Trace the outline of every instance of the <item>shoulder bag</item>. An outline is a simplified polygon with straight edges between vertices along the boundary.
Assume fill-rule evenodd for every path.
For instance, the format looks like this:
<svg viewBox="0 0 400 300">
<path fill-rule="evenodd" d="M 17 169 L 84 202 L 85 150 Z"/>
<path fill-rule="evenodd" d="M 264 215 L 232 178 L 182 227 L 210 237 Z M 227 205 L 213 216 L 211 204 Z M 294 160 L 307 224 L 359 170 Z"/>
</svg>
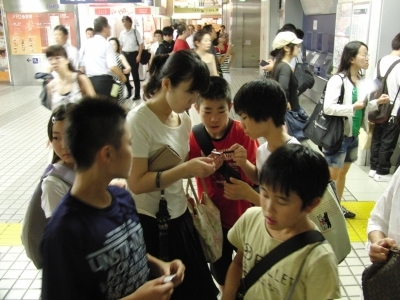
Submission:
<svg viewBox="0 0 400 300">
<path fill-rule="evenodd" d="M 326 240 L 323 235 L 318 231 L 314 230 L 301 233 L 287 240 L 276 247 L 259 261 L 240 282 L 240 286 L 237 293 L 236 300 L 244 299 L 245 294 L 252 285 L 257 282 L 259 278 L 278 262 L 286 257 L 309 244 L 320 242 L 312 248 L 308 254 L 317 246 Z M 288 295 L 286 295 L 285 300 L 290 300 L 298 281 L 307 256 L 306 256 L 292 285 Z"/>
<path fill-rule="evenodd" d="M 142 51 L 140 63 L 143 65 L 149 64 L 148 63 L 150 59 L 151 55 L 151 54 L 148 50 L 143 48 Z M 136 29 L 134 29 L 134 32 L 136 40 L 138 47 L 140 47 L 140 43 L 139 45 L 136 33 Z"/>
<path fill-rule="evenodd" d="M 309 118 L 303 129 L 304 134 L 307 137 L 322 150 L 323 147 L 327 151 L 329 151 L 330 155 L 336 154 L 339 150 L 342 144 L 344 137 L 344 118 L 340 116 L 336 116 L 328 115 L 324 113 L 324 102 L 326 90 L 326 84 L 320 99 L 315 108 L 312 114 Z M 338 104 L 342 104 L 344 95 L 344 85 L 342 76 L 338 75 L 341 79 L 342 83 L 340 95 L 338 100 Z"/>
<path fill-rule="evenodd" d="M 400 254 L 399 250 L 390 250 L 387 261 L 383 263 L 374 263 L 370 266 L 365 269 L 362 274 L 362 288 L 363 292 L 364 300 L 389 300 L 398 299 L 400 296 Z"/>
<path fill-rule="evenodd" d="M 198 233 L 203 252 L 208 263 L 212 263 L 218 260 L 222 256 L 223 236 L 220 216 L 220 212 L 214 204 L 208 194 L 207 188 L 204 179 L 200 178 L 205 192 L 202 195 L 200 202 L 198 198 L 190 177 L 188 181 L 186 189 L 186 196 L 188 204 L 188 208 L 193 220 L 194 225 Z M 190 186 L 193 196 L 194 197 L 190 197 L 188 189 Z"/>
</svg>

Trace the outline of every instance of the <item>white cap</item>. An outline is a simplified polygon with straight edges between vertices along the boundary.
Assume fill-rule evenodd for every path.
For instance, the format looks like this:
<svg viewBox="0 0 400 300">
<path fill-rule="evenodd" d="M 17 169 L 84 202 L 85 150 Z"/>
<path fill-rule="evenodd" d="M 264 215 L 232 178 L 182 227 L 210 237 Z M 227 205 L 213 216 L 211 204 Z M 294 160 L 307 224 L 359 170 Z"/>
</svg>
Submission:
<svg viewBox="0 0 400 300">
<path fill-rule="evenodd" d="M 288 31 L 284 31 L 286 32 L 281 32 L 277 34 L 272 43 L 272 46 L 273 50 L 280 49 L 289 44 L 298 44 L 302 43 L 303 40 L 296 37 L 295 33 Z"/>
</svg>

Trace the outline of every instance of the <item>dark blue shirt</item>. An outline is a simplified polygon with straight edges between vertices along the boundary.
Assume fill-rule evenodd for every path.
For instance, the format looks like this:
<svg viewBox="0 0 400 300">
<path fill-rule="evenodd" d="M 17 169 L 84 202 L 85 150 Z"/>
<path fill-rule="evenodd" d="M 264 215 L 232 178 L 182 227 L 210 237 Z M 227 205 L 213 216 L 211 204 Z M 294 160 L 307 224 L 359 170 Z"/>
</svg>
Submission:
<svg viewBox="0 0 400 300">
<path fill-rule="evenodd" d="M 54 212 L 46 228 L 41 246 L 43 261 L 42 290 L 42 299 L 117 299 L 129 295 L 146 282 L 149 276 L 149 269 L 142 229 L 133 199 L 127 191 L 117 187 L 109 187 L 108 190 L 112 196 L 112 203 L 108 208 L 100 209 L 85 204 L 68 193 Z"/>
</svg>

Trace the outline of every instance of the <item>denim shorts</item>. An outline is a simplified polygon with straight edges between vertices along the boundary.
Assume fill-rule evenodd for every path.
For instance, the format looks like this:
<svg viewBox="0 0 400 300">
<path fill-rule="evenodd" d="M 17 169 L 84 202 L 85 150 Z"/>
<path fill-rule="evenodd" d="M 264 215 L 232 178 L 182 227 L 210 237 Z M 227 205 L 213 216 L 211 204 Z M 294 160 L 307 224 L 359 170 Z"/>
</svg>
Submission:
<svg viewBox="0 0 400 300">
<path fill-rule="evenodd" d="M 338 168 L 342 168 L 345 162 L 346 163 L 351 163 L 356 161 L 358 157 L 358 136 L 356 137 L 346 137 L 343 141 L 340 150 L 335 154 L 331 155 L 327 152 L 323 151 L 323 153 L 327 162 L 329 166 L 329 167 Z"/>
</svg>

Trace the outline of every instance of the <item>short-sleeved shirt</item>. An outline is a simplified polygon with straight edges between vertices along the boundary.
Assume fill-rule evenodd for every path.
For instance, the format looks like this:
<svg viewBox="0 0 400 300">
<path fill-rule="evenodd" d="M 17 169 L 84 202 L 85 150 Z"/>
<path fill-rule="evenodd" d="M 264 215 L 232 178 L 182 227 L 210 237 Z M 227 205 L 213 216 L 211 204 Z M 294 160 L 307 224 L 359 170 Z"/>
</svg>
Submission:
<svg viewBox="0 0 400 300">
<path fill-rule="evenodd" d="M 41 249 L 43 260 L 42 293 L 42 299 L 119 299 L 132 293 L 147 281 L 150 273 L 143 233 L 136 210 L 135 204 L 129 192 L 120 188 L 109 186 L 108 190 L 112 197 L 112 202 L 108 207 L 101 209 L 88 205 L 68 193 L 54 212 L 45 229 Z"/>
<path fill-rule="evenodd" d="M 97 34 L 92 38 L 88 39 L 83 50 L 82 59 L 82 64 L 85 68 L 87 77 L 106 75 L 113 75 L 110 69 L 112 67 L 118 67 L 114 51 L 111 45 L 103 36 Z"/>
<path fill-rule="evenodd" d="M 176 52 L 182 50 L 186 50 L 190 49 L 189 44 L 185 41 L 187 40 L 183 40 L 179 38 L 175 41 L 175 42 L 173 50 L 173 52 Z"/>
<path fill-rule="evenodd" d="M 80 62 L 79 52 L 77 48 L 72 45 L 68 43 L 67 43 L 62 47 L 66 50 L 68 58 L 69 59 L 71 64 L 74 68 L 76 70 L 80 69 L 79 68 Z"/>
<path fill-rule="evenodd" d="M 128 32 L 126 29 L 122 30 L 119 37 L 119 41 L 122 47 L 122 51 L 127 52 L 131 52 L 138 51 L 140 45 L 143 41 L 141 36 L 139 32 L 135 29 L 131 28 Z"/>
<path fill-rule="evenodd" d="M 271 153 L 268 149 L 268 143 L 266 140 L 266 142 L 259 146 L 257 150 L 257 154 L 256 165 L 258 172 L 260 172 L 264 164 L 267 160 Z M 296 144 L 300 144 L 300 143 L 296 138 L 292 137 L 291 139 L 286 142 L 289 144 L 293 143 Z"/>
<path fill-rule="evenodd" d="M 316 243 L 308 245 L 286 257 L 274 265 L 249 288 L 245 296 L 244 300 L 265 299 L 285 299 L 300 269 L 301 264 L 305 259 L 305 262 L 291 299 L 296 300 L 335 299 L 340 298 L 340 293 L 337 262 L 336 257 L 329 243 L 324 243 L 317 246 L 312 250 Z M 270 236 L 266 228 L 264 215 L 260 207 L 252 207 L 247 210 L 228 233 L 228 239 L 239 251 L 243 252 L 242 271 L 243 278 L 254 266 L 259 261 L 282 242 Z"/>
<path fill-rule="evenodd" d="M 186 112 L 179 114 L 180 121 L 180 125 L 176 127 L 170 127 L 162 123 L 158 117 L 151 111 L 145 103 L 143 103 L 130 112 L 127 117 L 127 121 L 132 135 L 132 150 L 134 158 L 150 158 L 160 149 L 164 146 L 168 145 L 179 154 L 182 159 L 180 163 L 183 163 L 189 152 L 189 136 L 191 128 L 190 118 Z M 181 179 L 173 183 L 165 189 L 165 197 L 168 203 L 168 210 L 172 219 L 180 216 L 187 210 L 187 203 L 185 193 L 183 187 L 183 180 Z M 156 191 L 135 195 L 133 193 L 139 213 L 154 217 L 159 210 L 160 191 Z"/>
<path fill-rule="evenodd" d="M 224 228 L 230 229 L 237 220 L 252 204 L 246 200 L 237 200 L 233 201 L 223 197 L 224 189 L 223 183 L 225 180 L 221 174 L 216 171 L 214 174 L 204 179 L 209 195 L 220 211 L 221 221 Z M 247 151 L 247 159 L 253 164 L 255 164 L 256 156 L 256 151 L 258 146 L 258 142 L 252 140 L 245 134 L 243 129 L 238 121 L 232 119 L 232 125 L 220 139 L 212 139 L 212 144 L 217 151 L 222 152 L 227 150 L 236 143 L 242 145 Z M 205 156 L 195 138 L 193 132 L 190 133 L 190 149 L 189 158 L 191 159 L 197 157 Z M 241 178 L 251 185 L 251 181 L 247 179 L 243 171 L 239 167 L 235 165 L 235 162 L 227 157 L 227 163 L 234 169 L 241 174 Z M 198 195 L 202 195 L 204 189 L 200 179 L 196 178 L 197 183 Z"/>
</svg>

